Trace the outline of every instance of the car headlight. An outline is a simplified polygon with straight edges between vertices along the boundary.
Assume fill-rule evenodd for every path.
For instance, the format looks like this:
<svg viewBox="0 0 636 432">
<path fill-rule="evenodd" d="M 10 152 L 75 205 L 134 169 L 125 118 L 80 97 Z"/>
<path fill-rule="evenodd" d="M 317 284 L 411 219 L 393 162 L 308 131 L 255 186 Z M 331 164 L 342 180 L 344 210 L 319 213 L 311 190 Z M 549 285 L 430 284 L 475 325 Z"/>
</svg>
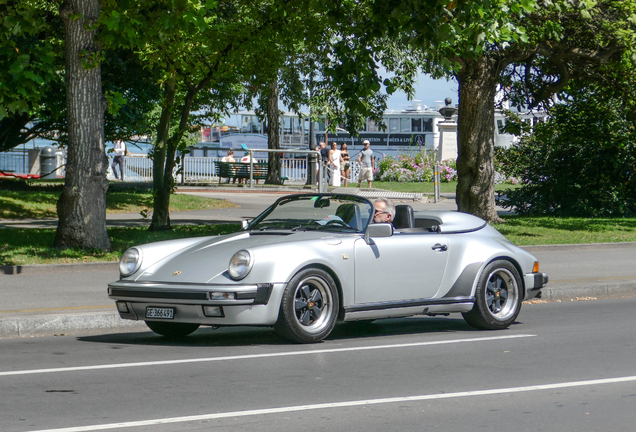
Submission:
<svg viewBox="0 0 636 432">
<path fill-rule="evenodd" d="M 228 271 L 231 278 L 237 280 L 243 279 L 248 274 L 251 269 L 253 264 L 253 260 L 250 252 L 246 250 L 242 250 L 235 253 L 230 260 L 228 268 Z"/>
<path fill-rule="evenodd" d="M 134 248 L 130 248 L 123 254 L 119 264 L 119 270 L 120 274 L 124 277 L 129 276 L 136 272 L 139 268 L 141 266 L 142 258 L 141 250 Z"/>
</svg>

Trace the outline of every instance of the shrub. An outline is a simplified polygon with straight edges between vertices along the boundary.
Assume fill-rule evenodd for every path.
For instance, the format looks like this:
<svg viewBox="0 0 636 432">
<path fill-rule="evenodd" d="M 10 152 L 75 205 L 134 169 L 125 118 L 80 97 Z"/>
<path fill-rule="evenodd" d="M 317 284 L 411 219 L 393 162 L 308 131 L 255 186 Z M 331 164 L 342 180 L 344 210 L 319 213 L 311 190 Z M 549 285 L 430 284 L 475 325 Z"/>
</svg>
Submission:
<svg viewBox="0 0 636 432">
<path fill-rule="evenodd" d="M 604 98 L 590 89 L 576 93 L 569 104 L 560 104 L 553 108 L 548 122 L 536 125 L 533 135 L 523 138 L 520 144 L 498 156 L 505 169 L 521 178 L 521 188 L 506 191 L 508 200 L 503 205 L 514 208 L 521 214 L 596 217 L 618 216 L 627 217 L 636 215 L 636 182 L 634 176 L 636 168 L 636 148 L 634 140 L 634 127 L 620 101 L 610 98 Z"/>
</svg>

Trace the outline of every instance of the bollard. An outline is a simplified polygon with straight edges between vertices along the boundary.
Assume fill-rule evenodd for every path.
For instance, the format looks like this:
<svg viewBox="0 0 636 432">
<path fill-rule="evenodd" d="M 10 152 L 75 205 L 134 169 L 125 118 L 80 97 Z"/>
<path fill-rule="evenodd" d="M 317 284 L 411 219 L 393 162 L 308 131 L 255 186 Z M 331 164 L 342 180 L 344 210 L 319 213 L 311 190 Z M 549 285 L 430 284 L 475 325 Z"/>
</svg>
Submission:
<svg viewBox="0 0 636 432">
<path fill-rule="evenodd" d="M 440 165 L 437 163 L 435 163 L 434 168 L 434 202 L 436 203 L 440 201 L 440 184 L 439 186 L 440 178 Z"/>
<path fill-rule="evenodd" d="M 57 177 L 56 173 L 57 165 L 57 158 L 55 149 L 49 146 L 42 148 L 40 155 L 40 163 L 41 167 L 40 172 L 40 178 L 47 179 L 56 179 Z"/>
</svg>

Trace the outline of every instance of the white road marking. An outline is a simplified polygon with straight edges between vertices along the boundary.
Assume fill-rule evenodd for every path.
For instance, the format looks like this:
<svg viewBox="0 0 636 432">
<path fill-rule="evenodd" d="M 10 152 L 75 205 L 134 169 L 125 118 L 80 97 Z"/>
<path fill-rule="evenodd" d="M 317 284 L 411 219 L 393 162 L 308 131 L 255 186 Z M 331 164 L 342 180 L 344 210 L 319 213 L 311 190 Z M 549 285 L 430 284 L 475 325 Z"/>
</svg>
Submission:
<svg viewBox="0 0 636 432">
<path fill-rule="evenodd" d="M 387 398 L 374 399 L 318 404 L 304 405 L 230 412 L 147 420 L 74 427 L 33 431 L 31 432 L 75 432 L 98 431 L 123 428 L 129 428 L 167 424 L 220 419 L 232 417 L 242 417 L 326 409 L 395 403 L 399 403 L 430 400 L 480 396 L 548 390 L 629 382 L 636 381 L 636 376 L 603 379 L 558 383 L 528 386 L 449 393 Z"/>
<path fill-rule="evenodd" d="M 319 350 L 296 351 L 261 354 L 244 355 L 220 357 L 201 358 L 159 361 L 128 363 L 98 365 L 43 369 L 38 369 L 0 372 L 0 377 L 8 376 L 38 374 L 108 369 L 154 366 L 193 363 L 242 360 L 264 358 L 306 355 L 347 352 L 416 347 L 459 343 L 497 341 L 500 340 L 533 337 L 537 336 L 530 334 L 513 335 L 490 337 L 463 339 L 423 342 L 400 344 L 327 349 Z"/>
</svg>

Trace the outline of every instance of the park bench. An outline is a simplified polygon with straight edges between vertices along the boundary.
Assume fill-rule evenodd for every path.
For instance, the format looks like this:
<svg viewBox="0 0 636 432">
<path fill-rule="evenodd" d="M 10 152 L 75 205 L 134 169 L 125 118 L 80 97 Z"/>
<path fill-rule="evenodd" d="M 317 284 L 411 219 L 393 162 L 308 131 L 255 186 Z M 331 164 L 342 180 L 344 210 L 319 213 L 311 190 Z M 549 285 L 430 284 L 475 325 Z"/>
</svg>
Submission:
<svg viewBox="0 0 636 432">
<path fill-rule="evenodd" d="M 250 164 L 241 162 L 215 162 L 215 173 L 219 178 L 219 185 L 223 178 L 234 179 L 250 179 Z M 258 182 L 258 180 L 264 180 L 267 178 L 268 170 L 268 163 L 264 162 L 253 164 L 253 173 L 252 178 Z M 280 177 L 283 182 L 288 179 L 286 177 Z"/>
</svg>

